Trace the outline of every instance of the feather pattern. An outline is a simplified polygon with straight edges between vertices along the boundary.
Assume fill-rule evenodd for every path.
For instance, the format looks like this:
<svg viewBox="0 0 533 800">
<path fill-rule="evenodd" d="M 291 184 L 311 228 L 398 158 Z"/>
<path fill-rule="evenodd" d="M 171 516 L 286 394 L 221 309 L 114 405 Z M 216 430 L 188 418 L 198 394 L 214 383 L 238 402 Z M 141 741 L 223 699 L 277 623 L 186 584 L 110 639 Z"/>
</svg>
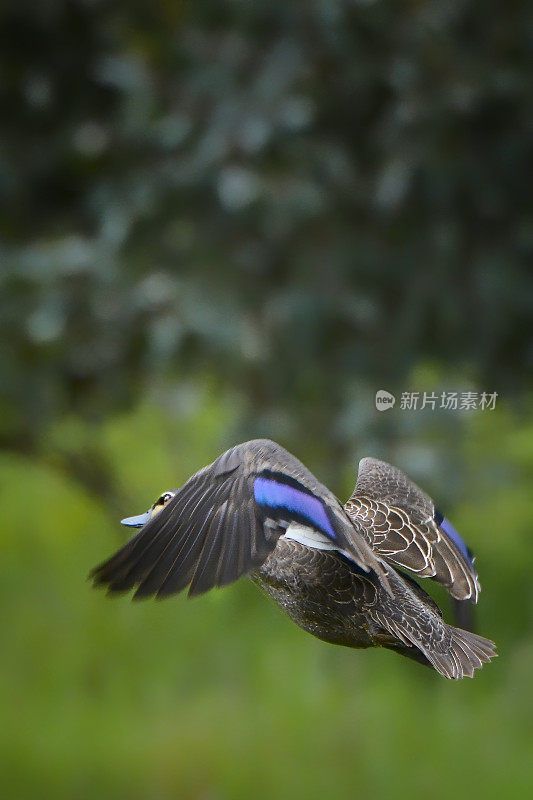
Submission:
<svg viewBox="0 0 533 800">
<path fill-rule="evenodd" d="M 365 573 L 336 551 L 310 549 L 299 541 L 284 536 L 279 541 L 278 546 L 252 578 L 301 628 L 326 641 L 355 648 L 381 646 L 397 651 L 410 658 L 431 666 L 447 678 L 454 679 L 473 676 L 474 671 L 495 656 L 495 646 L 489 639 L 452 627 L 444 622 L 441 611 L 431 597 L 415 582 L 391 569 L 388 576 L 394 597 L 385 592 L 373 573 Z"/>
<path fill-rule="evenodd" d="M 480 586 L 471 555 L 458 533 L 436 508 L 431 498 L 398 469 L 387 463 L 370 458 L 365 458 L 360 462 L 358 479 L 353 494 L 345 505 L 345 510 L 353 521 L 359 524 L 372 548 L 388 562 L 408 569 L 421 577 L 430 577 L 445 587 L 454 598 L 461 600 L 468 599 L 477 602 Z"/>
</svg>

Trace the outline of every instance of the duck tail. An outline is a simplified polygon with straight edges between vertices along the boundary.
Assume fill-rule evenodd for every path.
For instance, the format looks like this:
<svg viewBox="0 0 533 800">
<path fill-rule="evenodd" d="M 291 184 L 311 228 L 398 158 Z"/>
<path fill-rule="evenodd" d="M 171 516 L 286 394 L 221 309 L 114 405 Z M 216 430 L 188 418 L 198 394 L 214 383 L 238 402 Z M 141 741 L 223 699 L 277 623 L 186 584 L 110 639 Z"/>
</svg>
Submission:
<svg viewBox="0 0 533 800">
<path fill-rule="evenodd" d="M 497 656 L 496 646 L 492 641 L 477 634 L 458 628 L 447 626 L 451 634 L 451 643 L 449 649 L 444 653 L 424 650 L 425 655 L 435 669 L 443 676 L 450 679 L 460 679 L 464 677 L 473 677 L 475 670 L 482 667 L 483 663 L 487 663 Z"/>
</svg>

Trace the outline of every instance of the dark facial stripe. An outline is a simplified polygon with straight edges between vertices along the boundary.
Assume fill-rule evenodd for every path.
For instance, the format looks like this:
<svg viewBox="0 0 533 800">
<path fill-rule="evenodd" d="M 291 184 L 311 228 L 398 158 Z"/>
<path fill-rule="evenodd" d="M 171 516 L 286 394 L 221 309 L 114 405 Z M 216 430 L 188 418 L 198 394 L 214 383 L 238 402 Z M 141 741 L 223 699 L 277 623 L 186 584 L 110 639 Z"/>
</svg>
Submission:
<svg viewBox="0 0 533 800">
<path fill-rule="evenodd" d="M 254 483 L 254 496 L 256 501 L 260 506 L 275 510 L 285 510 L 298 516 L 302 517 L 329 537 L 334 540 L 336 539 L 335 533 L 322 502 L 317 498 L 292 486 L 287 485 L 270 478 L 257 477 Z"/>
<path fill-rule="evenodd" d="M 435 522 L 456 545 L 464 556 L 470 561 L 472 561 L 473 555 L 460 535 L 447 518 L 445 518 L 439 510 L 435 508 Z"/>
</svg>

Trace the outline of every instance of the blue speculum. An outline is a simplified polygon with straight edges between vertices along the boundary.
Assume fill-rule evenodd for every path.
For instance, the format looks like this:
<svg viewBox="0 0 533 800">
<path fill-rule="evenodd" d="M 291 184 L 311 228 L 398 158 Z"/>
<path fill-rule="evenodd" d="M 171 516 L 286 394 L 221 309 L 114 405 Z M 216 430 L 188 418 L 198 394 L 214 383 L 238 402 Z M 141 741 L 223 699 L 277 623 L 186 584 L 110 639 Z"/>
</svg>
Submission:
<svg viewBox="0 0 533 800">
<path fill-rule="evenodd" d="M 295 487 L 270 478 L 258 477 L 254 483 L 254 496 L 256 501 L 260 506 L 275 510 L 285 510 L 303 519 L 334 540 L 337 538 L 322 502 L 314 496 Z"/>
<path fill-rule="evenodd" d="M 469 561 L 473 561 L 473 554 L 468 547 L 458 532 L 447 518 L 435 507 L 435 516 L 434 518 L 436 523 L 447 536 L 454 542 L 461 552 Z"/>
</svg>

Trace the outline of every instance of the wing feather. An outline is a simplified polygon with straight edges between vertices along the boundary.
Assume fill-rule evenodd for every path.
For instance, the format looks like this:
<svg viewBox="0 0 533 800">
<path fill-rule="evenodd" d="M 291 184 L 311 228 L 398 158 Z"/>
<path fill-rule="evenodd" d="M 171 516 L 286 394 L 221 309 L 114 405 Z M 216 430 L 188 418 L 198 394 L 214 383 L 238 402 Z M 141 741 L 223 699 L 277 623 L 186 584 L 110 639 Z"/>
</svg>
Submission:
<svg viewBox="0 0 533 800">
<path fill-rule="evenodd" d="M 453 597 L 460 600 L 470 599 L 476 602 L 480 588 L 477 574 L 467 549 L 460 539 L 460 545 L 441 526 L 442 516 L 436 509 L 432 499 L 401 471 L 385 462 L 370 458 L 363 458 L 360 463 L 357 483 L 353 493 L 345 506 L 346 512 L 354 522 L 360 526 L 373 550 L 391 563 L 409 569 L 420 577 L 431 577 L 446 588 Z"/>
<path fill-rule="evenodd" d="M 135 596 L 137 598 L 147 597 L 155 593 L 159 598 L 168 595 L 168 588 L 164 590 L 165 582 L 178 564 L 181 580 L 185 581 L 181 589 L 186 586 L 192 569 L 191 560 L 198 556 L 203 544 L 202 536 L 209 527 L 220 501 L 223 487 L 219 487 L 213 494 L 206 494 L 205 487 L 201 486 L 193 496 L 195 500 L 185 504 L 185 510 L 176 524 L 176 512 L 172 515 L 173 521 L 172 534 L 160 548 L 152 553 L 153 565 L 149 572 L 140 584 Z M 181 585 L 176 573 L 174 586 Z"/>
<path fill-rule="evenodd" d="M 369 545 L 356 524 L 352 524 L 339 502 L 293 455 L 269 440 L 256 440 L 232 448 L 190 478 L 161 511 L 151 518 L 130 542 L 92 573 L 95 584 L 107 586 L 110 593 L 124 592 L 136 587 L 135 598 L 139 599 L 154 595 L 160 598 L 179 592 L 188 586 L 190 595 L 200 594 L 215 586 L 223 586 L 256 569 L 265 561 L 290 523 L 303 517 L 325 528 L 325 532 L 342 552 L 365 571 L 373 570 L 386 590 L 390 592 L 385 564 Z"/>
</svg>

